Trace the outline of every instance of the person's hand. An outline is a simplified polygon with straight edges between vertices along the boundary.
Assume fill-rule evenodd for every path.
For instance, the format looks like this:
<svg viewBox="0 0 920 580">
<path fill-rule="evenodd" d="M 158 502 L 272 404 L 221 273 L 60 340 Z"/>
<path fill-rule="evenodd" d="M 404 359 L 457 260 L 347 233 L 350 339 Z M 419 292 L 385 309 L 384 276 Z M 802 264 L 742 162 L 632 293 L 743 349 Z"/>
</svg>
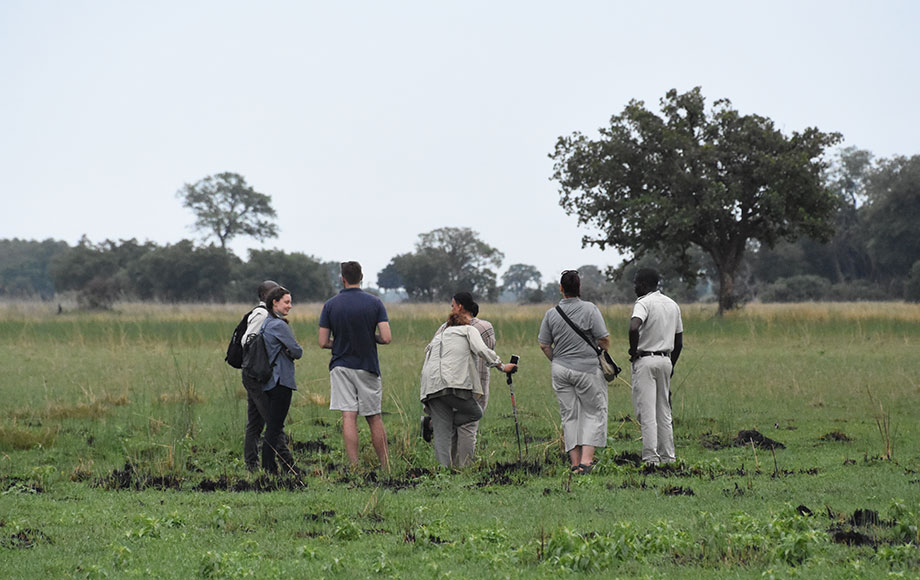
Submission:
<svg viewBox="0 0 920 580">
<path fill-rule="evenodd" d="M 516 364 L 508 363 L 502 365 L 502 372 L 509 374 L 516 372 L 517 367 L 518 365 Z"/>
<path fill-rule="evenodd" d="M 630 350 L 629 352 L 628 350 L 629 360 L 632 364 L 633 363 L 639 358 L 637 352 L 633 350 Z"/>
</svg>

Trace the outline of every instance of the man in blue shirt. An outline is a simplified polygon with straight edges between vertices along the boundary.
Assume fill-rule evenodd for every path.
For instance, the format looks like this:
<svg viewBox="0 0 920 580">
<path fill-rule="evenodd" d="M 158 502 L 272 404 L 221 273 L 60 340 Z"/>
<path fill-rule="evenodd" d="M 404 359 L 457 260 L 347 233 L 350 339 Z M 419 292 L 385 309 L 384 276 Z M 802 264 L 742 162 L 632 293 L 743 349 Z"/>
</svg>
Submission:
<svg viewBox="0 0 920 580">
<path fill-rule="evenodd" d="M 343 434 L 347 457 L 352 467 L 358 464 L 358 444 L 357 415 L 364 416 L 370 429 L 371 439 L 383 470 L 389 470 L 386 434 L 381 416 L 382 406 L 382 385 L 376 344 L 390 344 L 391 334 L 386 310 L 380 299 L 361 290 L 360 286 L 363 276 L 360 263 L 351 261 L 341 263 L 341 272 L 344 289 L 324 304 L 319 321 L 319 346 L 333 350 L 329 366 L 331 388 L 330 409 L 343 411 Z"/>
</svg>

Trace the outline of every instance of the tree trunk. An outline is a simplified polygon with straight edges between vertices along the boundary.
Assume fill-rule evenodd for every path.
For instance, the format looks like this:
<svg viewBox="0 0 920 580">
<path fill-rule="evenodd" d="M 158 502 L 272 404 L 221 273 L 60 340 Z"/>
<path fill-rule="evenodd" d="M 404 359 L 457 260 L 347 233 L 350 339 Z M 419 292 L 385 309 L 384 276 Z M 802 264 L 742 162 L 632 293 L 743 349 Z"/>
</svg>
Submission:
<svg viewBox="0 0 920 580">
<path fill-rule="evenodd" d="M 729 272 L 726 268 L 719 268 L 719 275 L 718 306 L 717 316 L 721 317 L 726 310 L 731 310 L 734 306 L 734 271 Z"/>
</svg>

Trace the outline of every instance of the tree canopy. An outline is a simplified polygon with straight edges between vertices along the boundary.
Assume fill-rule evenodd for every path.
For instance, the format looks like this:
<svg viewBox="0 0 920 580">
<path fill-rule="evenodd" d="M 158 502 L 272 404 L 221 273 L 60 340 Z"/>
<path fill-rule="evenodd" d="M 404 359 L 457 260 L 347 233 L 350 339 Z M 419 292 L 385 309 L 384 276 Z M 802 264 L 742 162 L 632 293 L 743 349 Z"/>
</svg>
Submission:
<svg viewBox="0 0 920 580">
<path fill-rule="evenodd" d="M 192 210 L 196 217 L 194 228 L 204 233 L 205 239 L 212 237 L 216 238 L 221 248 L 225 248 L 228 241 L 240 235 L 250 236 L 262 241 L 278 236 L 278 226 L 271 220 L 277 216 L 271 204 L 271 196 L 257 192 L 247 184 L 244 177 L 235 173 L 224 172 L 203 179 L 194 184 L 186 184 L 175 194 L 183 200 L 183 206 Z"/>
<path fill-rule="evenodd" d="M 580 224 L 598 229 L 599 234 L 583 236 L 583 244 L 631 251 L 635 259 L 654 253 L 675 259 L 683 276 L 693 277 L 699 269 L 692 261 L 691 246 L 696 245 L 711 257 L 718 274 L 719 313 L 735 305 L 734 278 L 751 239 L 771 248 L 780 239 L 794 239 L 803 233 L 824 241 L 834 232 L 832 219 L 838 198 L 824 185 L 822 153 L 841 138 L 812 127 L 785 137 L 766 116 L 739 114 L 728 100 L 717 100 L 708 111 L 700 87 L 683 94 L 671 89 L 660 103 L 661 116 L 647 109 L 642 101 L 631 101 L 593 141 L 579 132 L 559 138 L 551 158 L 555 161 L 553 179 L 560 183 L 560 204 L 567 213 L 576 215 Z"/>
<path fill-rule="evenodd" d="M 385 268 L 378 273 L 377 282 L 381 288 L 390 289 L 403 288 L 413 301 L 430 301 L 447 299 L 458 291 L 468 291 L 487 300 L 494 300 L 497 295 L 496 273 L 492 268 L 500 267 L 503 257 L 501 252 L 479 239 L 479 234 L 469 228 L 444 227 L 420 234 L 415 251 L 395 256 Z"/>
</svg>

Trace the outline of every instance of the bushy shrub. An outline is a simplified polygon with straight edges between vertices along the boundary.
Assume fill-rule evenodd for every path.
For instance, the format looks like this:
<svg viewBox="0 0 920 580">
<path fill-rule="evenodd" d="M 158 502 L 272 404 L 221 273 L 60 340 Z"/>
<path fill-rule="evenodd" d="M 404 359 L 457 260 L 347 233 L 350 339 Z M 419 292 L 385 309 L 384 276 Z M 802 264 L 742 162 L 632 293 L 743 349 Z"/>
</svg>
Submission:
<svg viewBox="0 0 920 580">
<path fill-rule="evenodd" d="M 811 275 L 802 275 L 782 278 L 767 286 L 760 292 L 759 297 L 762 302 L 792 302 L 815 301 L 825 299 L 829 292 L 831 285 L 829 281 L 823 277 Z"/>
<path fill-rule="evenodd" d="M 827 300 L 844 302 L 861 301 L 882 301 L 892 299 L 892 296 L 883 288 L 866 280 L 855 280 L 850 282 L 835 284 L 831 286 L 826 297 Z"/>
</svg>

